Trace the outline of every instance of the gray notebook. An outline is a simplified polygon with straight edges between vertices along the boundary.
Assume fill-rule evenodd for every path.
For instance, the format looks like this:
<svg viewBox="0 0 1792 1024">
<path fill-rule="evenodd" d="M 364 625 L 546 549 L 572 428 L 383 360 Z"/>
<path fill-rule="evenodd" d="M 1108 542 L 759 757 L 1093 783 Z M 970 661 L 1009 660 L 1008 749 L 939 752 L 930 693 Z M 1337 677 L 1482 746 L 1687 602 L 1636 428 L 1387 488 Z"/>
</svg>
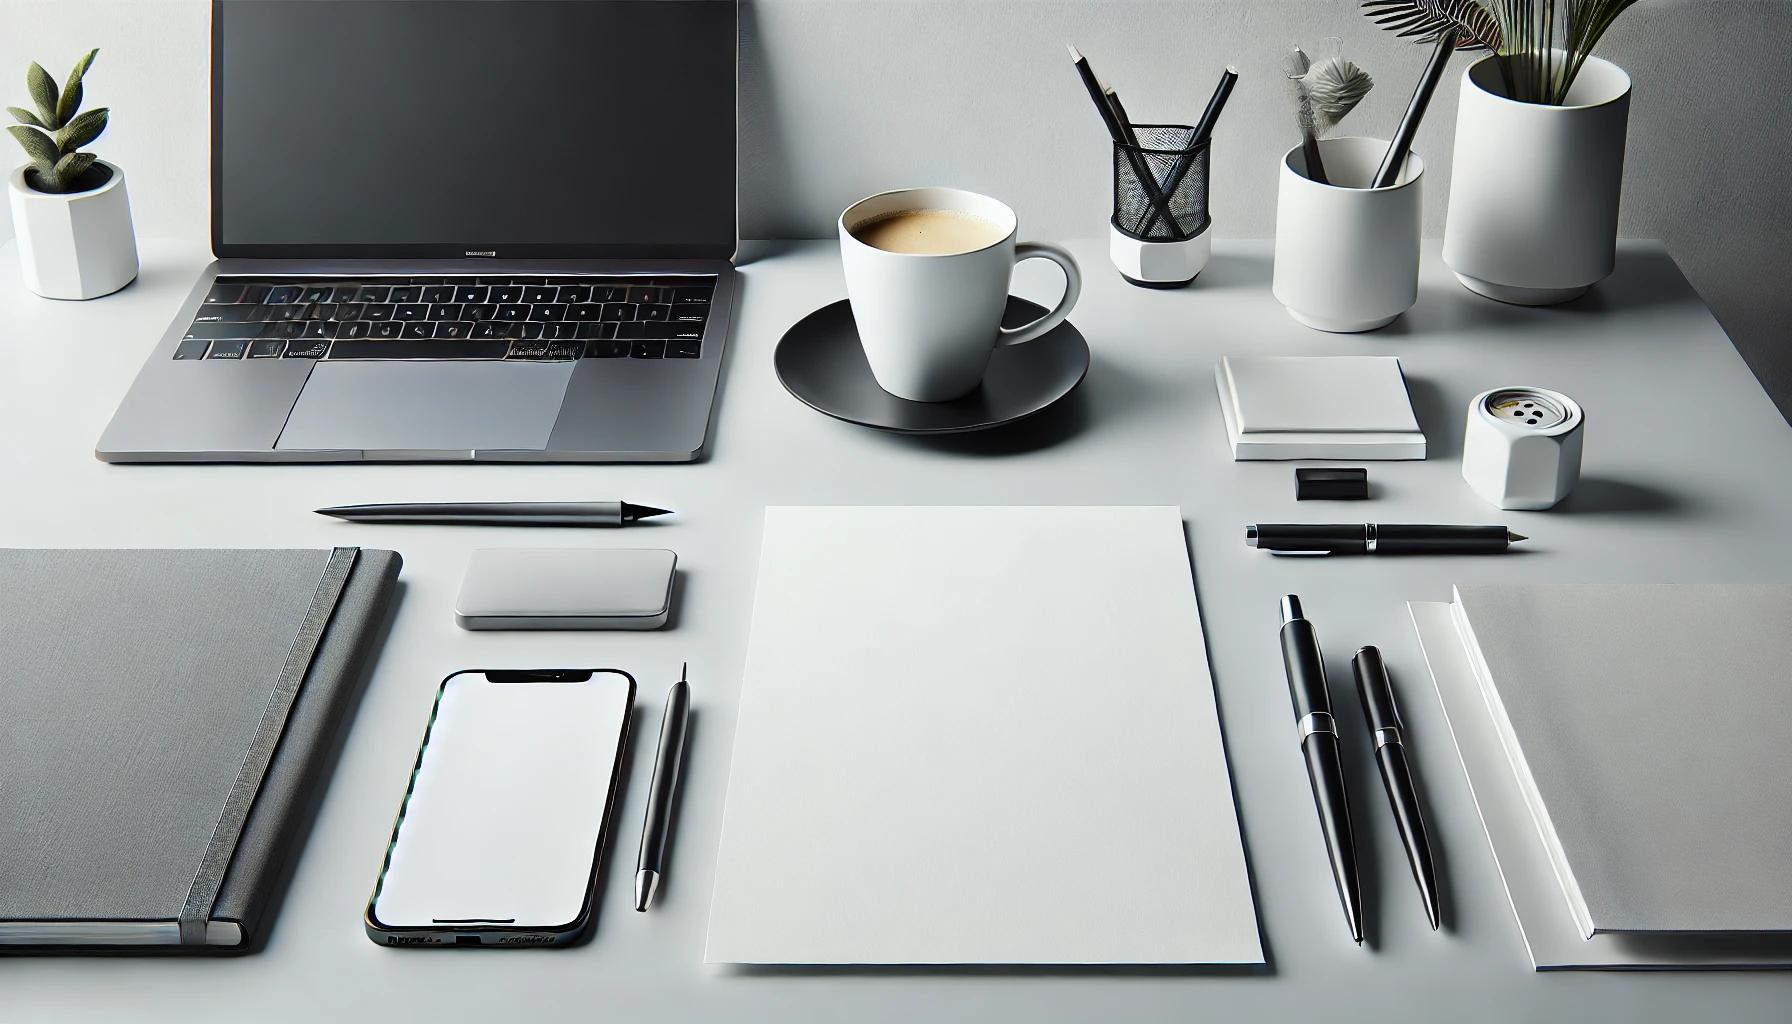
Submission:
<svg viewBox="0 0 1792 1024">
<path fill-rule="evenodd" d="M 59 947 L 182 946 L 199 950 L 250 947 L 266 922 L 271 898 L 298 838 L 386 617 L 401 560 L 393 551 L 327 550 L 0 550 L 0 800 L 0 945 Z"/>
<path fill-rule="evenodd" d="M 1455 616 L 1515 771 L 1581 932 L 1752 932 L 1792 930 L 1792 798 L 1792 682 L 1792 585 L 1492 585 L 1458 586 Z"/>
</svg>

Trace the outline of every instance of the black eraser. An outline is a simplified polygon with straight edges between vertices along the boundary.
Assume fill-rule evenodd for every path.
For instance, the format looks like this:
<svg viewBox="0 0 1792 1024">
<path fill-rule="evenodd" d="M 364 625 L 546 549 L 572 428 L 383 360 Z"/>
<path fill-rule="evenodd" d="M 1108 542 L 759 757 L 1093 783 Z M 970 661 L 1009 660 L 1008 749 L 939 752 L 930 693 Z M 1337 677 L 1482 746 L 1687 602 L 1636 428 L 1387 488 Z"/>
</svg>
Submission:
<svg viewBox="0 0 1792 1024">
<path fill-rule="evenodd" d="M 1368 497 L 1367 469 L 1360 467 L 1296 467 L 1296 496 L 1297 500 L 1362 500 Z"/>
</svg>

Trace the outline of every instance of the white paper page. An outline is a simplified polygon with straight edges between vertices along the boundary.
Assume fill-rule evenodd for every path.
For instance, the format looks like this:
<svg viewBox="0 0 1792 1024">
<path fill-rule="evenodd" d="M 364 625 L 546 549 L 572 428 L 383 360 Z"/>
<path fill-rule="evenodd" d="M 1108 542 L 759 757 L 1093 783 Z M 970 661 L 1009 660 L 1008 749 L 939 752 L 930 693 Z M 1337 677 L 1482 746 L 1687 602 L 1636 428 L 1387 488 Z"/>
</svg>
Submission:
<svg viewBox="0 0 1792 1024">
<path fill-rule="evenodd" d="M 375 916 L 388 927 L 424 927 L 440 922 L 509 922 L 520 927 L 559 927 L 578 918 L 593 869 L 630 693 L 624 676 L 598 672 L 585 682 L 487 682 L 481 674 L 454 676 L 442 695 L 375 906 Z"/>
<path fill-rule="evenodd" d="M 1611 969 L 1754 967 L 1792 967 L 1792 937 L 1783 934 L 1733 935 L 1600 933 L 1584 939 L 1564 897 L 1548 855 L 1454 622 L 1449 603 L 1412 601 L 1408 606 L 1491 847 L 1526 946 L 1536 969 L 1606 968 Z"/>
<path fill-rule="evenodd" d="M 1125 963 L 1261 963 L 1262 955 L 1179 511 L 1171 507 L 1059 508 L 769 508 L 705 954 L 709 962 L 796 964 Z"/>
<path fill-rule="evenodd" d="M 1411 405 L 1398 357 L 1389 356 L 1228 356 L 1222 357 L 1241 432 L 1251 434 L 1267 432 L 1356 433 L 1418 432 L 1419 427 Z"/>
</svg>

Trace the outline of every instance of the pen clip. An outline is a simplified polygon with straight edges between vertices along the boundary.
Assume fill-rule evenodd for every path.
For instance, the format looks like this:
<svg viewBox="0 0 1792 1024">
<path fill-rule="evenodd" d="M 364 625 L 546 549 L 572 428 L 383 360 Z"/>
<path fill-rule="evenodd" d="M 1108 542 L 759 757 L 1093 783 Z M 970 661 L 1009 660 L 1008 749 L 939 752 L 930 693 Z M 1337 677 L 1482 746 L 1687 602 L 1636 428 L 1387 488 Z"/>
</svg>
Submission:
<svg viewBox="0 0 1792 1024">
<path fill-rule="evenodd" d="M 1281 557 L 1325 557 L 1334 553 L 1328 550 L 1292 550 L 1270 549 L 1269 553 L 1274 556 Z"/>
</svg>

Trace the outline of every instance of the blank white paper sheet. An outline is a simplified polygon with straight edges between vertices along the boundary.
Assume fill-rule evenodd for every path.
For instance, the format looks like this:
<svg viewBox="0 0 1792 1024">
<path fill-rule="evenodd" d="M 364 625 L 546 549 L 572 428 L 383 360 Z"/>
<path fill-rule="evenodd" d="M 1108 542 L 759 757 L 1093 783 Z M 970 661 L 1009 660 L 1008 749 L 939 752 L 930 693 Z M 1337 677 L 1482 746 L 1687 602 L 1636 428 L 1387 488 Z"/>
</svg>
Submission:
<svg viewBox="0 0 1792 1024">
<path fill-rule="evenodd" d="M 1263 958 L 1179 509 L 1172 507 L 790 507 L 768 509 L 706 948 L 707 962 L 750 964 L 1261 964 Z"/>
</svg>

